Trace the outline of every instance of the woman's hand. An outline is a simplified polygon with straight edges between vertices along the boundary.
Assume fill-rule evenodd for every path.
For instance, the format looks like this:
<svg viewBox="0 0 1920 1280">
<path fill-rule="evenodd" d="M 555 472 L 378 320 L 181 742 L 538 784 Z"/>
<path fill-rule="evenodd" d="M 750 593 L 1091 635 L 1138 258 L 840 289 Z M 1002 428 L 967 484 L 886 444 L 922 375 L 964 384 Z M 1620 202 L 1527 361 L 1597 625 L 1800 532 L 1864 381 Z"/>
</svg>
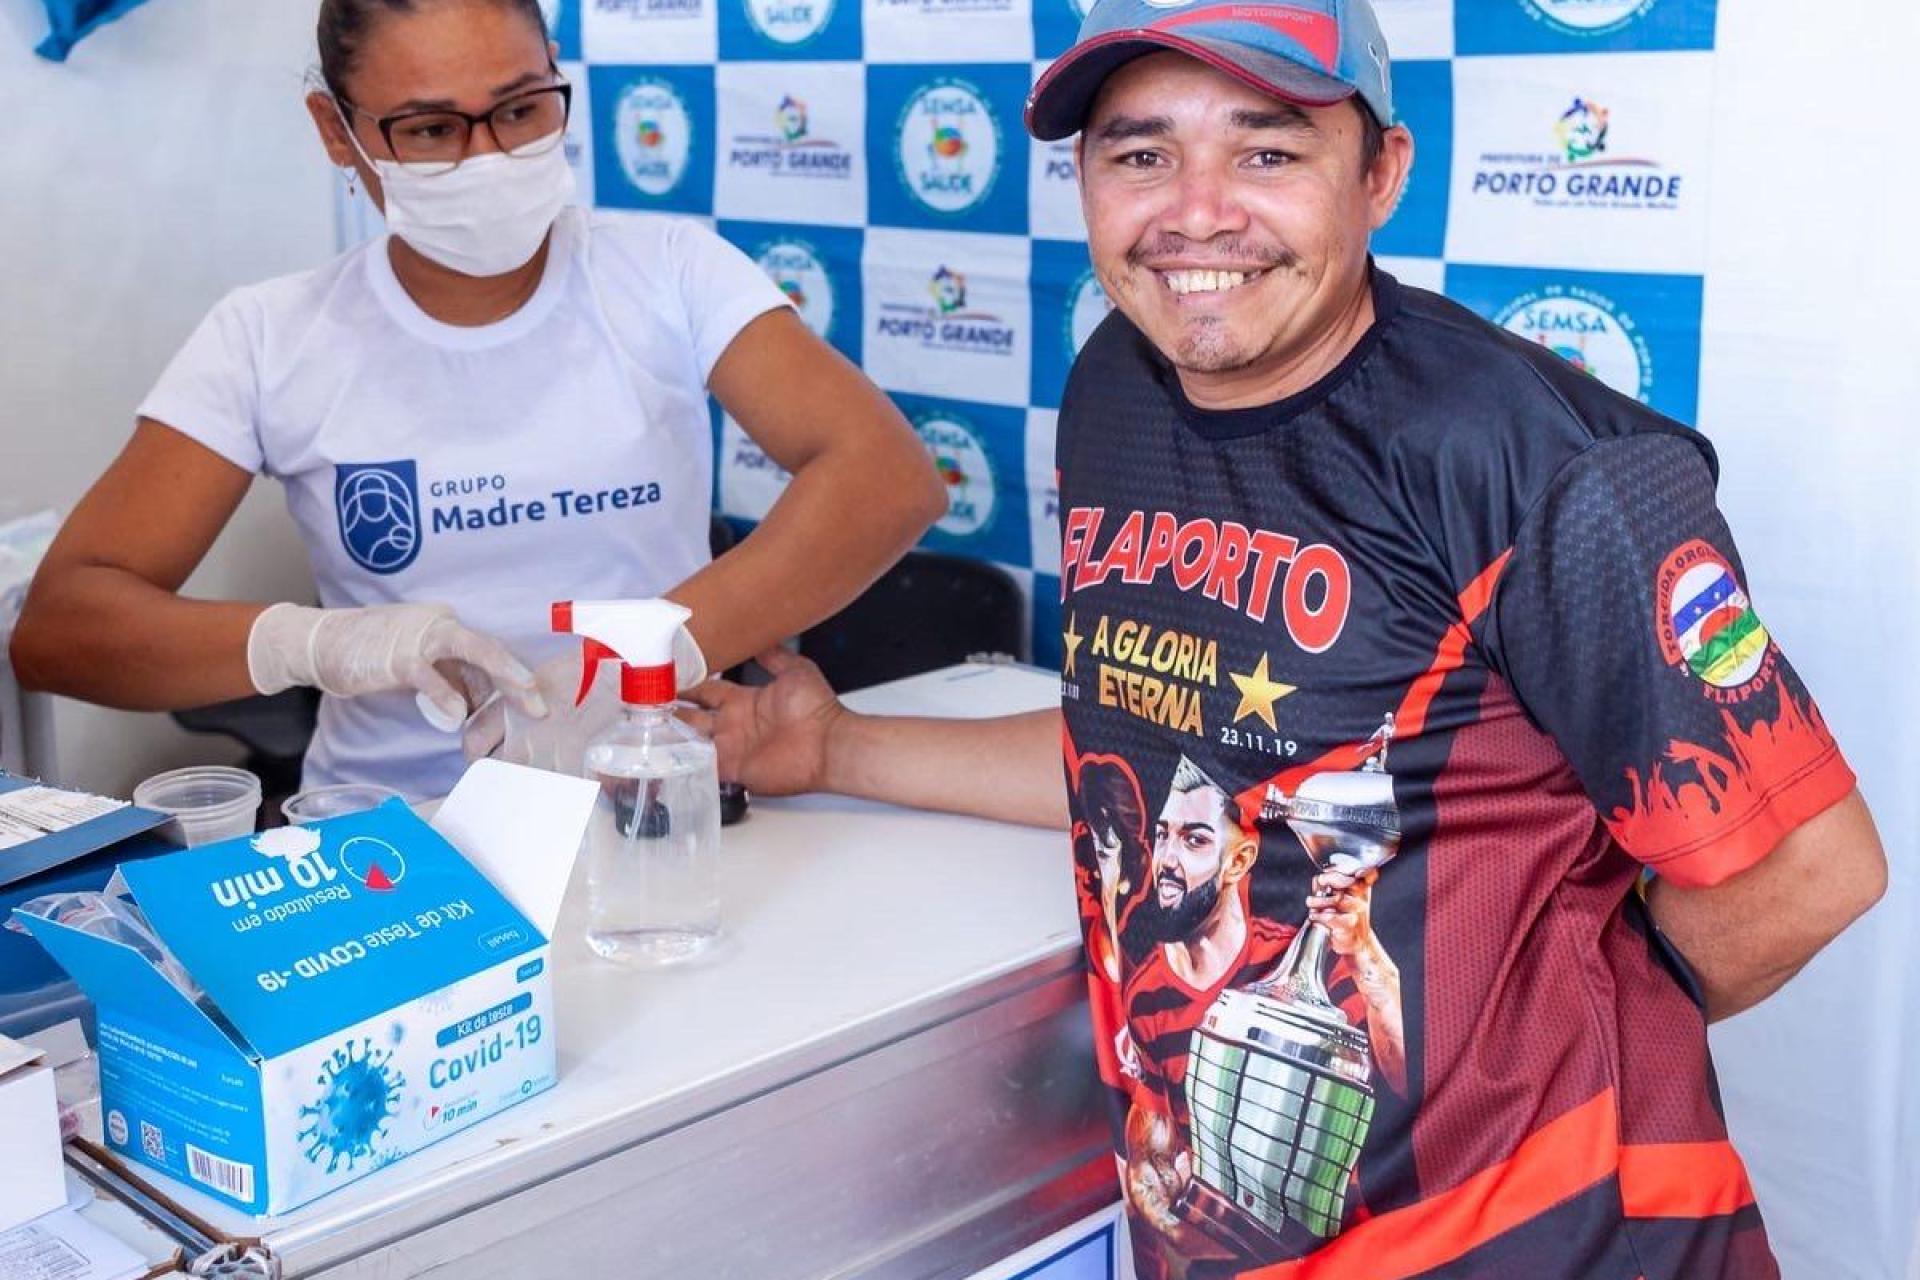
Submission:
<svg viewBox="0 0 1920 1280">
<path fill-rule="evenodd" d="M 466 695 L 437 664 L 467 664 L 520 709 L 535 717 L 547 714 L 532 672 L 496 639 L 462 625 L 450 607 L 438 604 L 402 604 L 340 609 L 319 609 L 280 603 L 261 613 L 250 630 L 247 647 L 248 670 L 258 691 L 270 694 L 298 685 L 314 686 L 329 694 L 349 697 L 411 688 L 429 700 L 456 727 L 470 712 Z M 474 688 L 477 682 L 455 670 L 460 683 Z"/>
<path fill-rule="evenodd" d="M 724 780 L 741 782 L 754 792 L 766 795 L 787 795 L 828 789 L 831 734 L 847 713 L 814 663 L 776 647 L 756 659 L 775 678 L 768 686 L 746 687 L 714 679 L 686 693 L 699 710 L 684 712 L 687 719 L 711 737 L 719 754 L 719 774 Z"/>
</svg>

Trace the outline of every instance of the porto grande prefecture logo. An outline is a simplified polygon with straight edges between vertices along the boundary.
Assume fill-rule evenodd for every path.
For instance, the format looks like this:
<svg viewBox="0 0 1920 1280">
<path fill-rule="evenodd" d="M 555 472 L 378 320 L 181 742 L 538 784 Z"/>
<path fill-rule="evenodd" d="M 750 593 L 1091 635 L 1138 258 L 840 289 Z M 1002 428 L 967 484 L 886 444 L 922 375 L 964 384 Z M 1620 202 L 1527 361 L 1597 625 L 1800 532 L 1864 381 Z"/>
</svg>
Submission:
<svg viewBox="0 0 1920 1280">
<path fill-rule="evenodd" d="M 687 174 L 693 138 L 693 117 L 680 93 L 664 80 L 648 78 L 637 81 L 626 89 L 616 107 L 614 128 L 621 168 L 629 181 L 639 192 L 652 197 L 663 197 L 677 188 Z"/>
<path fill-rule="evenodd" d="M 1000 123 L 980 89 L 960 79 L 942 78 L 921 86 L 909 96 L 895 127 L 895 160 L 899 179 L 914 202 L 937 215 L 961 215 L 986 201 L 999 175 L 1003 147 Z"/>
<path fill-rule="evenodd" d="M 342 543 L 350 558 L 362 568 L 387 576 L 405 570 L 418 556 L 423 532 L 415 462 L 404 461 L 336 465 L 336 510 Z"/>
</svg>

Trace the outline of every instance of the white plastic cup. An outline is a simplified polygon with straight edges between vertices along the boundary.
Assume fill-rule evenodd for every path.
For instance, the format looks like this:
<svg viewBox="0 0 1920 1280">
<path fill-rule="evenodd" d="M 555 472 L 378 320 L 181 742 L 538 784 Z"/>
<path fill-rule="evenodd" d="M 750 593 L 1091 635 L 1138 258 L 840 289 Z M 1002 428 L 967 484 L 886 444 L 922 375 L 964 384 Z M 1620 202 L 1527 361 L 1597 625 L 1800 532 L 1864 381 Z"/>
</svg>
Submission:
<svg viewBox="0 0 1920 1280">
<path fill-rule="evenodd" d="M 220 766 L 195 766 L 163 772 L 140 783 L 133 792 L 134 805 L 171 815 L 173 820 L 160 833 L 189 848 L 254 833 L 263 790 L 259 777 L 244 769 Z"/>
<path fill-rule="evenodd" d="M 293 825 L 306 825 L 341 816 L 373 809 L 390 799 L 401 798 L 400 792 L 374 784 L 346 783 L 303 790 L 282 803 L 281 810 L 287 822 Z"/>
</svg>

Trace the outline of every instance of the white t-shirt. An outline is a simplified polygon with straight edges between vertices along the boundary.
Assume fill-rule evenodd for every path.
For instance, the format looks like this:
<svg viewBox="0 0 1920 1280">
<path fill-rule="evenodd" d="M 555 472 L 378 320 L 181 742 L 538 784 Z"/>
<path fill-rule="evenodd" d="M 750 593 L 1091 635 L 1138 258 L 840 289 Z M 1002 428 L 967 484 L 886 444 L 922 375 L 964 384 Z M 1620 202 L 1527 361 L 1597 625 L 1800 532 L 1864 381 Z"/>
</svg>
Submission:
<svg viewBox="0 0 1920 1280">
<path fill-rule="evenodd" d="M 248 470 L 279 477 L 305 541 L 324 607 L 408 601 L 449 603 L 468 625 L 497 636 L 532 664 L 563 650 L 548 633 L 549 605 L 555 600 L 657 596 L 707 563 L 714 446 L 706 381 L 717 360 L 746 323 L 787 301 L 750 259 L 693 221 L 596 214 L 572 208 L 556 221 L 546 273 L 532 298 L 509 318 L 485 327 L 446 326 L 419 310 L 394 276 L 384 238 L 349 252 L 321 269 L 237 290 L 214 307 L 138 410 Z M 409 693 L 323 701 L 304 782 L 375 781 L 419 798 L 445 794 L 462 769 L 458 739 L 427 726 Z"/>
</svg>

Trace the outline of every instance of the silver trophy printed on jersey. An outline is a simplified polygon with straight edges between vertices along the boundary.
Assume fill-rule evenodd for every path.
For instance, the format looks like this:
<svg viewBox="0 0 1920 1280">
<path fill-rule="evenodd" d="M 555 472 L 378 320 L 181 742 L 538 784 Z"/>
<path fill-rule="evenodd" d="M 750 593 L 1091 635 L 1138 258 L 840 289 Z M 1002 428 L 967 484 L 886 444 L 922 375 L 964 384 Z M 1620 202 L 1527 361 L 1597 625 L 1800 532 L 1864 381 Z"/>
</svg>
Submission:
<svg viewBox="0 0 1920 1280">
<path fill-rule="evenodd" d="M 1374 1112 L 1373 1061 L 1368 1034 L 1331 1001 L 1325 983 L 1329 934 L 1320 923 L 1306 922 L 1273 972 L 1250 987 L 1222 992 L 1191 1037 L 1187 1085 L 1196 1172 L 1183 1206 L 1225 1241 L 1254 1256 L 1297 1256 L 1338 1233 L 1343 1222 L 1347 1190 Z M 1299 839 L 1316 869 L 1358 876 L 1384 865 L 1398 853 L 1402 828 L 1385 759 L 1394 728 L 1391 714 L 1371 741 L 1372 754 L 1361 769 L 1309 776 L 1291 797 L 1270 785 L 1259 816 L 1262 825 L 1283 820 Z"/>
</svg>

